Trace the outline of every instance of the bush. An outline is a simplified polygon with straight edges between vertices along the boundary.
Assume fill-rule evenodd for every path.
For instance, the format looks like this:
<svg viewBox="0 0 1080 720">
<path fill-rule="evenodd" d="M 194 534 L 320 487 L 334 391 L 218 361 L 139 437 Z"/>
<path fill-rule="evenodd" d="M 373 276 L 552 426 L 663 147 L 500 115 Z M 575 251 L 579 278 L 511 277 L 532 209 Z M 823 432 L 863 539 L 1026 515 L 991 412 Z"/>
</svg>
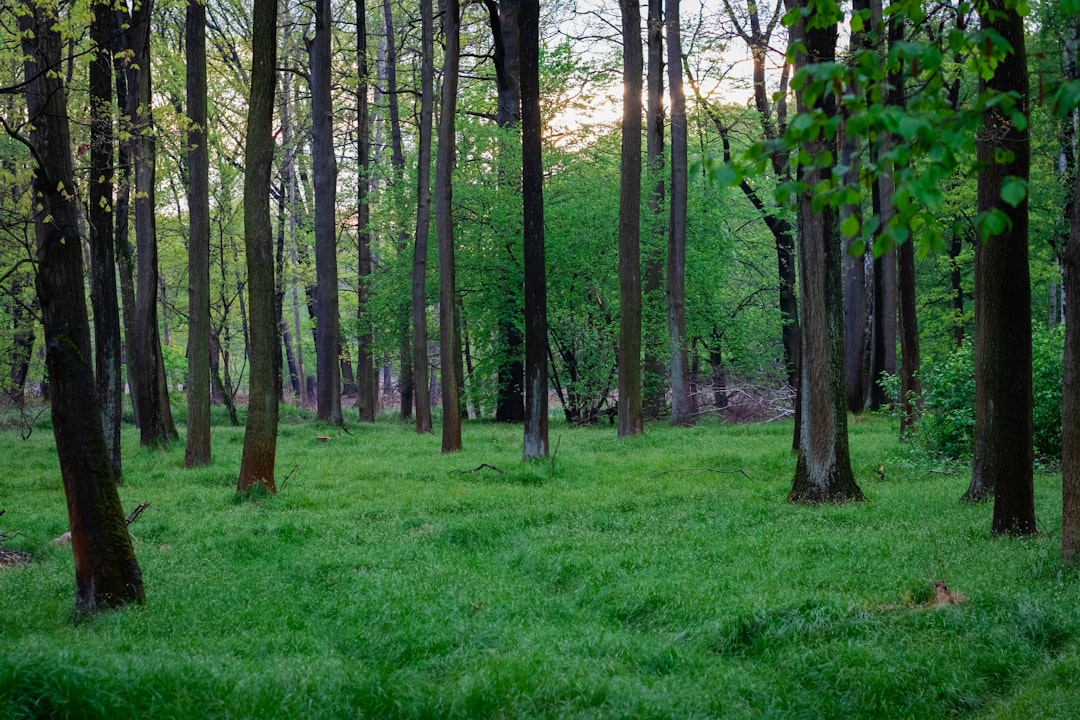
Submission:
<svg viewBox="0 0 1080 720">
<path fill-rule="evenodd" d="M 924 400 L 923 412 L 913 437 L 932 451 L 954 458 L 968 458 L 972 453 L 975 418 L 975 391 L 973 343 L 966 343 L 944 359 L 923 368 Z M 1037 326 L 1033 331 L 1033 443 L 1036 457 L 1053 461 L 1059 460 L 1061 453 L 1061 410 L 1064 327 L 1049 329 Z"/>
</svg>

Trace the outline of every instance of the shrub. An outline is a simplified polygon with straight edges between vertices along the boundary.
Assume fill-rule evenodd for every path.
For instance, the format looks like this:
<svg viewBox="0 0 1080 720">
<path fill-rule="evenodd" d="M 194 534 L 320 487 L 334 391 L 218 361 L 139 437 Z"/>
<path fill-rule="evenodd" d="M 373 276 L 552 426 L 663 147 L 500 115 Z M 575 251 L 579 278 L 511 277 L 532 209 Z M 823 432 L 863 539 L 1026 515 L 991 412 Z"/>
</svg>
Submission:
<svg viewBox="0 0 1080 720">
<path fill-rule="evenodd" d="M 923 368 L 924 400 L 923 412 L 913 437 L 930 450 L 954 458 L 966 458 L 971 456 L 975 421 L 975 391 L 973 343 L 966 343 L 945 358 Z M 1061 327 L 1050 329 L 1039 327 L 1033 328 L 1033 443 L 1036 456 L 1046 460 L 1059 460 L 1061 452 L 1061 407 L 1064 333 Z"/>
</svg>

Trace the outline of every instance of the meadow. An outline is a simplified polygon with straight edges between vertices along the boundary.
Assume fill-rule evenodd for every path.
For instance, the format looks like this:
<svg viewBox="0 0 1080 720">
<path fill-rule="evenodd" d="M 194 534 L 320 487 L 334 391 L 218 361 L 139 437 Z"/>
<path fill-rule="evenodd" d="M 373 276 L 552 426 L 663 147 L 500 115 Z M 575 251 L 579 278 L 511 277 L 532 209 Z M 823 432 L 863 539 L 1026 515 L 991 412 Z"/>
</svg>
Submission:
<svg viewBox="0 0 1080 720">
<path fill-rule="evenodd" d="M 619 441 L 613 427 L 551 427 L 552 460 L 523 464 L 520 427 L 474 422 L 464 425 L 464 452 L 440 456 L 438 435 L 416 436 L 408 426 L 387 418 L 341 432 L 291 411 L 282 417 L 278 454 L 278 495 L 239 500 L 234 491 L 244 430 L 216 425 L 211 466 L 185 471 L 182 442 L 165 451 L 140 449 L 135 429 L 125 428 L 124 509 L 150 504 L 130 527 L 145 580 L 147 604 L 73 622 L 74 582 L 70 547 L 53 542 L 66 530 L 66 511 L 51 432 L 43 421 L 26 441 L 15 430 L 0 431 L 0 527 L 4 547 L 28 552 L 32 562 L 0 569 L 0 718 L 774 718 L 1071 718 L 1080 713 L 1080 570 L 1060 564 L 1060 476 L 1036 474 L 1038 537 L 990 539 L 991 506 L 959 503 L 969 478 L 966 467 L 939 463 L 897 442 L 893 420 L 857 418 L 850 427 L 853 464 L 867 502 L 806 508 L 784 502 L 793 474 L 789 423 L 726 426 L 709 421 L 689 430 L 651 424 L 643 437 Z"/>
</svg>

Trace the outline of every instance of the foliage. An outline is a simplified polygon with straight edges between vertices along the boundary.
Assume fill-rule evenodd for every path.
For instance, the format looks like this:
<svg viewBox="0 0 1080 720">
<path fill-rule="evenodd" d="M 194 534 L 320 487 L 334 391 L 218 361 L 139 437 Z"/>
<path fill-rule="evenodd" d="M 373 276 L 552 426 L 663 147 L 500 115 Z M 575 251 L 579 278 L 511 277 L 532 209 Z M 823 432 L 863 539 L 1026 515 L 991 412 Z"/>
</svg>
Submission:
<svg viewBox="0 0 1080 720">
<path fill-rule="evenodd" d="M 915 428 L 915 439 L 929 450 L 951 458 L 967 458 L 971 455 L 975 421 L 974 410 L 975 387 L 972 343 L 966 343 L 950 354 L 924 366 L 922 378 L 924 385 L 924 402 L 923 413 Z M 1061 458 L 1061 397 L 1062 389 L 1064 328 L 1060 326 L 1050 329 L 1037 325 L 1033 329 L 1033 443 L 1036 456 L 1046 461 L 1055 462 Z"/>
<path fill-rule="evenodd" d="M 5 475 L 5 547 L 31 552 L 34 563 L 0 570 L 0 717 L 310 718 L 680 717 L 1064 717 L 1079 702 L 1075 648 L 1080 637 L 1080 610 L 1068 601 L 1079 577 L 1058 565 L 1056 532 L 1015 543 L 986 537 L 987 507 L 956 503 L 964 478 L 937 474 L 894 443 L 895 427 L 877 419 L 852 424 L 853 463 L 872 502 L 810 509 L 783 504 L 791 472 L 790 424 L 670 429 L 657 423 L 628 445 L 607 428 L 563 429 L 554 463 L 521 464 L 518 428 L 468 422 L 464 453 L 441 457 L 436 436 L 418 436 L 394 421 L 353 427 L 351 435 L 286 414 L 280 429 L 280 494 L 244 504 L 233 501 L 242 430 L 215 426 L 215 461 L 205 469 L 182 470 L 182 449 L 140 451 L 133 429 L 124 430 L 126 508 L 152 503 L 131 527 L 147 585 L 148 605 L 71 626 L 71 550 L 51 541 L 67 528 L 51 440 L 44 432 L 22 442 L 15 433 L 0 433 L 0 449 L 9 460 Z M 1035 477 L 1038 509 L 1046 527 L 1055 527 L 1059 493 L 1054 477 Z M 936 579 L 967 598 L 958 605 L 929 605 Z"/>
</svg>

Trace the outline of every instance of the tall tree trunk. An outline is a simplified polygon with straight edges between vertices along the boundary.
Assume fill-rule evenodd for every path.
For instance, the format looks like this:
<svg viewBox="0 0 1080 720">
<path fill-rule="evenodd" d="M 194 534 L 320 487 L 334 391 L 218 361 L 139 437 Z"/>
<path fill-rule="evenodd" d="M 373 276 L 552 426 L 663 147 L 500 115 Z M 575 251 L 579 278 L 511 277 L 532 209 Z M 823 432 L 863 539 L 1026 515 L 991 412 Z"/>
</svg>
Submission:
<svg viewBox="0 0 1080 720">
<path fill-rule="evenodd" d="M 1007 219 L 1004 230 L 975 245 L 975 353 L 976 415 L 972 480 L 966 498 L 993 492 L 995 500 L 992 534 L 1028 535 L 1036 532 L 1033 495 L 1031 302 L 1028 256 L 1028 196 L 1014 206 L 1002 199 L 1002 190 L 1013 177 L 1027 183 L 1030 167 L 1030 138 L 1026 122 L 1022 130 L 1012 122 L 1011 114 L 998 105 L 984 112 L 984 128 L 976 142 L 979 165 L 977 210 L 981 213 L 1001 213 Z M 1014 111 L 1028 116 L 1028 80 L 1023 20 L 1014 5 L 1003 0 L 991 0 L 980 12 L 981 27 L 997 32 L 1012 48 L 998 64 L 991 80 L 980 80 L 980 93 L 1018 94 Z"/>
<path fill-rule="evenodd" d="M 643 254 L 643 328 L 657 328 L 663 326 L 666 311 L 663 300 L 663 284 L 666 241 L 666 225 L 662 213 L 665 202 L 665 183 L 662 176 L 664 163 L 664 114 L 663 21 L 662 14 L 663 0 L 648 0 L 647 35 L 648 60 L 647 77 L 646 141 L 647 147 L 647 177 L 652 184 L 647 199 L 649 232 Z M 662 416 L 665 404 L 666 380 L 663 343 L 655 330 L 645 333 L 643 340 L 644 351 L 643 370 L 643 419 L 655 420 Z"/>
<path fill-rule="evenodd" d="M 685 267 L 687 207 L 688 195 L 687 122 L 683 82 L 680 30 L 679 0 L 665 0 L 665 23 L 667 27 L 667 54 L 671 116 L 671 179 L 667 271 L 668 374 L 670 380 L 672 400 L 671 424 L 678 426 L 692 425 L 694 419 L 694 410 L 691 396 L 686 343 L 685 294 Z"/>
<path fill-rule="evenodd" d="M 146 0 L 133 8 L 127 33 L 131 53 L 127 69 L 127 114 L 131 123 L 131 155 L 134 172 L 134 202 L 137 268 L 134 324 L 136 400 L 139 404 L 140 441 L 143 446 L 165 446 L 178 435 L 166 412 L 169 404 L 167 385 L 161 375 L 162 363 L 157 302 L 159 282 L 155 190 L 156 144 L 151 110 L 152 104 L 150 46 L 153 0 Z"/>
<path fill-rule="evenodd" d="M 417 379 L 415 425 L 416 433 L 428 433 L 432 428 L 429 386 L 427 372 L 429 365 L 428 356 L 426 277 L 431 196 L 430 181 L 432 118 L 433 114 L 434 77 L 433 58 L 434 53 L 433 0 L 420 0 L 421 12 L 421 50 L 422 54 L 421 79 L 421 99 L 417 169 L 417 212 L 413 251 L 411 292 L 412 332 L 412 353 L 414 373 Z"/>
<path fill-rule="evenodd" d="M 618 436 L 623 437 L 640 435 L 643 430 L 641 366 L 641 308 L 640 245 L 642 109 L 641 104 L 643 63 L 641 43 L 641 22 L 639 0 L 621 0 L 623 51 L 623 117 L 621 137 L 621 169 L 619 235 L 620 323 L 618 362 Z"/>
<path fill-rule="evenodd" d="M 896 249 L 898 266 L 897 271 L 899 323 L 901 354 L 900 378 L 901 438 L 907 437 L 917 418 L 921 401 L 919 333 L 916 300 L 915 258 L 913 241 L 909 240 Z M 894 188 L 891 170 L 879 178 L 877 185 L 880 205 L 882 209 L 881 228 L 885 228 L 892 219 L 893 209 L 892 197 Z M 886 102 L 892 106 L 903 108 L 906 104 L 903 73 L 897 71 L 890 73 L 887 81 Z M 905 25 L 898 15 L 889 19 L 887 32 L 888 48 L 894 47 L 903 41 Z M 874 0 L 871 4 L 875 27 L 879 37 L 885 33 L 881 0 Z M 886 137 L 884 146 L 878 149 L 879 157 L 889 151 L 892 138 Z"/>
<path fill-rule="evenodd" d="M 456 452 L 462 450 L 461 429 L 460 387 L 455 369 L 454 353 L 456 348 L 456 289 L 452 203 L 452 177 L 455 160 L 455 134 L 460 42 L 460 12 L 458 0 L 441 0 L 444 37 L 444 60 L 441 110 L 439 118 L 435 200 L 439 266 L 440 358 L 443 417 L 442 430 L 442 453 Z"/>
<path fill-rule="evenodd" d="M 302 403 L 301 384 L 301 377 L 294 353 L 290 326 L 285 314 L 286 274 L 285 248 L 286 230 L 287 187 L 284 178 L 288 175 L 283 163 L 278 190 L 277 211 L 278 222 L 276 231 L 277 237 L 275 256 L 276 283 L 275 302 L 275 318 L 278 323 L 286 365 L 289 375 L 289 387 L 297 400 Z M 286 387 L 283 377 L 282 382 L 282 397 L 284 400 Z"/>
<path fill-rule="evenodd" d="M 522 0 L 520 11 L 520 70 L 522 113 L 522 191 L 524 244 L 525 416 L 523 455 L 525 459 L 548 457 L 548 390 L 547 359 L 548 341 L 543 191 L 542 134 L 539 76 L 539 0 Z"/>
<path fill-rule="evenodd" d="M 849 250 L 843 257 L 844 277 L 844 291 L 845 387 L 848 411 L 861 414 L 866 404 L 866 372 L 863 349 L 863 342 L 866 325 L 865 261 L 863 252 L 853 253 Z M 848 131 L 846 124 L 841 131 L 841 164 L 849 169 L 844 173 L 844 184 L 855 189 L 860 189 L 860 149 L 856 134 Z M 852 32 L 850 39 L 851 52 L 853 56 L 867 50 L 871 41 L 867 30 Z M 841 208 L 840 220 L 841 224 L 850 216 L 862 221 L 861 197 L 859 201 L 844 204 Z M 852 14 L 869 10 L 869 0 L 852 0 Z M 866 91 L 853 82 L 850 91 L 853 95 Z M 850 247 L 851 240 L 844 238 L 844 243 Z"/>
<path fill-rule="evenodd" d="M 521 117 L 520 58 L 520 0 L 483 0 L 487 9 L 493 40 L 493 53 L 498 99 L 496 123 L 507 132 L 499 135 L 497 170 L 499 186 L 516 195 L 520 186 L 520 168 L 517 144 L 517 132 Z M 521 284 L 515 273 L 504 267 L 496 278 L 505 305 L 497 324 L 496 352 L 498 357 L 495 419 L 504 422 L 523 422 L 525 418 L 524 394 L 523 337 L 518 320 L 522 312 Z M 515 244 L 507 242 L 507 249 L 513 262 L 517 262 Z M 508 235 L 516 235 L 517 228 L 507 228 Z"/>
<path fill-rule="evenodd" d="M 386 80 L 392 153 L 391 162 L 394 169 L 393 182 L 395 187 L 400 187 L 406 176 L 406 165 L 403 150 L 398 97 L 396 40 L 391 0 L 383 0 L 386 47 Z M 415 377 L 412 364 L 410 326 L 409 318 L 410 299 L 402 297 L 399 302 L 401 311 L 397 319 L 399 338 L 399 358 L 401 370 L 398 385 L 400 392 L 400 418 L 405 419 L 412 417 L 413 395 L 415 391 Z M 408 232 L 402 225 L 399 229 L 397 248 L 401 256 L 405 257 L 408 250 Z M 390 392 L 389 388 L 384 387 L 384 392 Z"/>
<path fill-rule="evenodd" d="M 136 426 L 141 426 L 139 415 L 138 385 L 136 381 L 135 304 L 134 272 L 135 260 L 130 243 L 129 225 L 132 165 L 130 142 L 119 141 L 117 151 L 117 166 L 113 220 L 121 303 L 121 320 L 123 328 L 123 349 L 128 389 L 131 395 L 134 421 Z M 121 135 L 131 135 L 131 118 L 127 115 L 128 91 L 126 64 L 124 60 L 127 47 L 125 29 L 129 21 L 126 10 L 116 12 L 114 16 L 112 49 L 114 58 L 113 63 L 118 114 L 118 125 Z"/>
<path fill-rule="evenodd" d="M 815 212 L 811 192 L 802 192 L 798 199 L 798 221 L 801 321 L 801 422 L 795 477 L 787 500 L 795 502 L 820 503 L 862 499 L 862 493 L 855 481 L 849 455 L 844 385 L 844 350 L 841 249 L 838 234 L 836 209 L 827 205 Z M 805 19 L 800 19 L 792 29 L 791 38 L 801 38 L 801 47 L 796 55 L 797 67 L 834 62 L 838 26 L 808 27 Z M 836 97 L 827 89 L 812 106 L 806 104 L 803 90 L 798 93 L 799 113 L 819 112 L 832 118 L 836 111 Z M 810 189 L 832 174 L 833 167 L 799 166 L 799 182 Z M 801 151 L 817 158 L 830 149 L 830 142 L 820 132 L 815 138 L 803 141 Z M 805 0 L 797 6 L 807 8 Z"/>
<path fill-rule="evenodd" d="M 336 198 L 337 170 L 334 146 L 331 89 L 331 0 L 315 0 L 315 33 L 309 47 L 312 120 L 312 146 L 315 213 L 316 313 L 317 418 L 339 426 L 342 422 L 341 399 L 341 382 L 339 362 L 340 327 L 336 229 Z"/>
<path fill-rule="evenodd" d="M 275 366 L 276 348 L 279 342 L 274 314 L 274 268 L 273 235 L 270 220 L 269 193 L 274 147 L 272 120 L 275 101 L 277 42 L 277 0 L 253 0 L 251 89 L 249 98 L 245 148 L 244 225 L 250 316 L 249 408 L 237 491 L 244 494 L 259 485 L 270 493 L 276 492 L 274 471 L 279 407 L 278 394 L 280 365 Z"/>
<path fill-rule="evenodd" d="M 1061 554 L 1063 560 L 1075 562 L 1080 556 L 1080 170 L 1076 167 L 1077 155 L 1072 147 L 1072 180 L 1069 233 L 1060 260 L 1063 272 L 1065 327 L 1062 426 L 1062 454 L 1063 508 Z M 1067 79 L 1073 81 L 1080 79 L 1077 57 L 1080 46 L 1080 19 L 1075 19 L 1068 29 L 1065 47 Z M 1065 123 L 1072 125 L 1080 115 L 1080 111 L 1074 111 Z M 1069 136 L 1070 147 L 1075 140 L 1075 132 Z"/>
<path fill-rule="evenodd" d="M 34 156 L 35 227 L 37 244 L 37 290 L 45 333 L 46 363 L 51 385 L 52 422 L 67 503 L 76 576 L 76 612 L 83 613 L 145 600 L 140 570 L 127 529 L 105 440 L 92 367 L 89 320 L 83 292 L 82 240 L 76 199 L 69 189 L 75 187 L 65 89 L 55 69 L 59 66 L 61 42 L 56 15 L 27 0 L 19 17 L 26 83 L 24 88 L 31 131 L 27 143 Z"/>
<path fill-rule="evenodd" d="M 367 197 L 369 178 L 369 115 L 367 93 L 369 83 L 367 59 L 366 9 L 364 0 L 356 0 L 357 26 L 357 64 L 358 82 L 357 105 L 358 200 L 358 319 L 361 330 L 358 340 L 357 379 L 359 416 L 362 421 L 374 422 L 377 411 L 377 380 L 374 359 L 374 338 L 371 319 L 368 313 L 368 305 L 371 296 L 370 279 L 372 272 L 371 239 L 369 223 L 370 213 Z"/>
<path fill-rule="evenodd" d="M 188 250 L 189 320 L 187 400 L 187 443 L 185 453 L 185 467 L 207 465 L 211 458 L 210 426 L 210 374 L 209 370 L 210 302 L 210 262 L 209 157 L 207 142 L 207 88 L 205 32 L 206 10 L 204 3 L 191 2 L 186 9 L 187 99 L 189 121 L 187 166 L 189 177 L 189 246 Z"/>
<path fill-rule="evenodd" d="M 113 473 L 118 482 L 122 476 L 120 433 L 123 399 L 122 393 L 120 315 L 117 297 L 115 240 L 113 236 L 113 163 L 114 145 L 113 122 L 112 34 L 114 20 L 111 2 L 96 0 L 93 6 L 90 32 L 93 48 L 90 66 L 90 101 L 91 123 L 89 201 L 87 209 L 91 266 L 91 301 L 93 306 L 97 389 L 102 412 L 102 424 Z"/>
</svg>

